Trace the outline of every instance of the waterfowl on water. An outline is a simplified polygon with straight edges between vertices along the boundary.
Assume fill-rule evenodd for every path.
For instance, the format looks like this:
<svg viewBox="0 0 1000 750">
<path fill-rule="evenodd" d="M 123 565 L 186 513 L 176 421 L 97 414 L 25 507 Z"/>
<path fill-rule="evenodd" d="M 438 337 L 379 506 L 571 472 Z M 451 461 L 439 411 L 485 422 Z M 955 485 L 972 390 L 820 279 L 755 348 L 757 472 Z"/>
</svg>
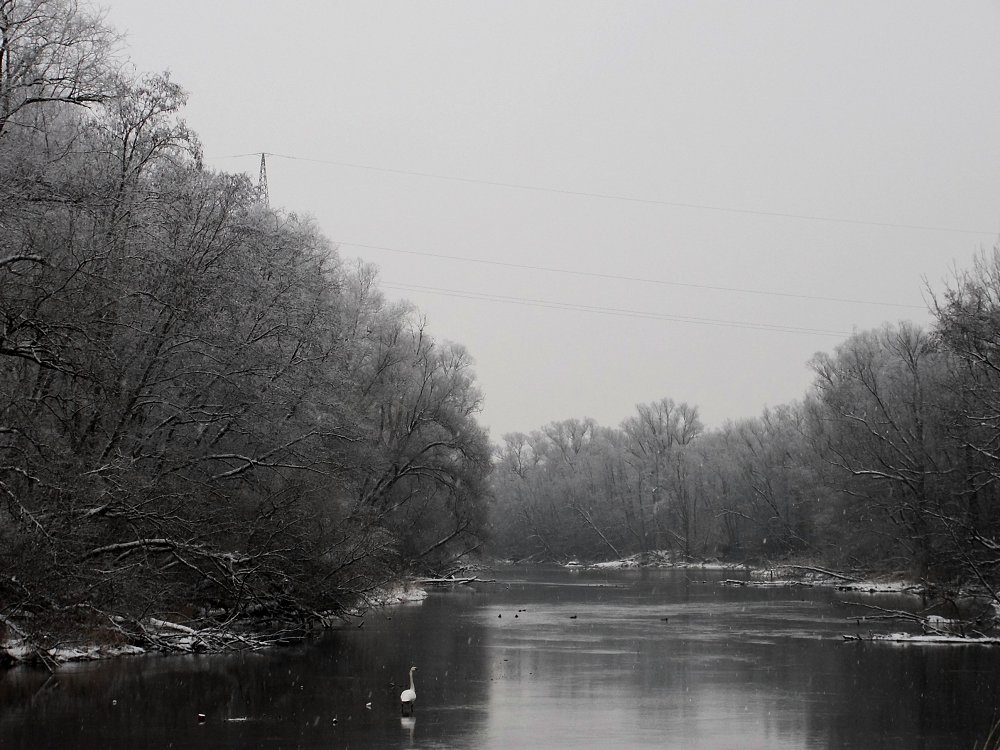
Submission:
<svg viewBox="0 0 1000 750">
<path fill-rule="evenodd" d="M 401 706 L 401 712 L 406 716 L 408 708 L 409 715 L 412 715 L 416 698 L 414 679 L 414 673 L 417 668 L 412 665 L 409 671 L 410 687 L 402 692 L 400 696 Z"/>
</svg>

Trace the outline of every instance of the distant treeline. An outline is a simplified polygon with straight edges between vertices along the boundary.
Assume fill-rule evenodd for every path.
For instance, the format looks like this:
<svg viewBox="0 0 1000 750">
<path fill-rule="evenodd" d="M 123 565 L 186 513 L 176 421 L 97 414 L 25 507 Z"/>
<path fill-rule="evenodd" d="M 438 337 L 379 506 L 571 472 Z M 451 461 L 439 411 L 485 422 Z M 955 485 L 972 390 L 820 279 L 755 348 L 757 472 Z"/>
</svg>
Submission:
<svg viewBox="0 0 1000 750">
<path fill-rule="evenodd" d="M 412 306 L 385 302 L 371 267 L 346 263 L 309 220 L 264 206 L 248 178 L 204 169 L 197 137 L 178 116 L 186 95 L 167 75 L 130 75 L 120 62 L 119 39 L 99 12 L 70 0 L 5 0 L 0 5 L 0 625 L 5 617 L 86 619 L 127 631 L 144 614 L 193 611 L 189 604 L 210 605 L 232 618 L 244 613 L 300 617 L 348 603 L 408 568 L 438 569 L 483 543 L 491 456 L 487 436 L 474 420 L 481 398 L 464 348 L 435 341 Z"/>
<path fill-rule="evenodd" d="M 494 473 L 496 550 L 519 559 L 609 559 L 654 550 L 671 550 L 679 559 L 698 560 L 709 558 L 756 562 L 799 557 L 846 569 L 882 572 L 897 571 L 932 581 L 973 585 L 997 600 L 1000 571 L 1000 253 L 979 256 L 970 272 L 959 273 L 934 306 L 936 323 L 930 331 L 911 324 L 890 325 L 851 336 L 831 354 L 817 354 L 811 362 L 815 380 L 803 402 L 766 410 L 763 415 L 705 431 L 696 408 L 667 399 L 641 406 L 617 428 L 602 427 L 590 420 L 559 421 L 533 433 L 505 435 Z"/>
</svg>

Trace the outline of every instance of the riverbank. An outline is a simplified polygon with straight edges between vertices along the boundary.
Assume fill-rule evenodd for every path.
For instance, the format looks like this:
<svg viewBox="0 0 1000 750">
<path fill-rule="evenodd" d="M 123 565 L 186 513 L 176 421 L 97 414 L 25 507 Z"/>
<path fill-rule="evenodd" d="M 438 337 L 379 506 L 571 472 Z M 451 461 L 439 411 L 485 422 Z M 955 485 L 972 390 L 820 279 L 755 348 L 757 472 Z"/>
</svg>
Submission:
<svg viewBox="0 0 1000 750">
<path fill-rule="evenodd" d="M 59 632 L 40 632 L 31 626 L 35 618 L 30 616 L 14 617 L 0 616 L 0 669 L 20 665 L 38 665 L 52 670 L 64 663 L 153 654 L 207 654 L 231 651 L 257 650 L 304 639 L 312 632 L 350 626 L 368 610 L 423 601 L 428 591 L 414 582 L 404 581 L 364 593 L 353 606 L 339 613 L 317 613 L 308 627 L 298 623 L 280 623 L 269 619 L 248 617 L 237 620 L 228 620 L 210 616 L 224 613 L 206 613 L 205 617 L 186 620 L 167 616 L 132 619 L 101 614 L 99 625 L 96 617 L 79 620 L 74 628 L 64 628 Z"/>
<path fill-rule="evenodd" d="M 830 586 L 841 590 L 874 593 L 905 593 L 923 595 L 931 590 L 926 584 L 904 578 L 898 574 L 870 575 L 857 575 L 831 570 L 804 562 L 787 562 L 763 566 L 755 566 L 745 562 L 722 561 L 718 559 L 692 560 L 680 559 L 668 551 L 651 551 L 637 554 L 616 560 L 591 563 L 584 563 L 572 560 L 564 565 L 569 568 L 605 569 L 609 570 L 651 568 L 657 569 L 697 569 L 742 572 L 747 578 L 725 580 L 726 585 L 767 586 L 799 586 L 803 585 Z"/>
<path fill-rule="evenodd" d="M 697 569 L 742 572 L 742 577 L 721 580 L 720 585 L 738 587 L 823 587 L 860 594 L 893 594 L 920 597 L 920 611 L 912 612 L 860 602 L 855 604 L 865 611 L 854 620 L 858 623 L 876 621 L 900 621 L 920 631 L 883 634 L 872 637 L 844 636 L 845 640 L 859 641 L 876 640 L 898 643 L 925 644 L 1000 645 L 1000 600 L 982 592 L 955 587 L 944 590 L 939 586 L 910 579 L 899 573 L 873 574 L 860 574 L 840 572 L 804 562 L 785 562 L 773 565 L 755 567 L 748 564 L 713 560 L 692 561 L 680 559 L 666 551 L 654 551 L 634 555 L 617 560 L 586 564 L 576 561 L 566 562 L 566 568 L 577 568 L 615 570 L 648 568 L 659 569 Z M 959 616 L 944 617 L 937 613 L 943 610 L 963 613 Z"/>
<path fill-rule="evenodd" d="M 584 562 L 574 559 L 564 563 L 564 567 L 571 568 L 579 568 L 613 570 L 651 568 L 725 570 L 751 570 L 750 566 L 744 563 L 722 561 L 717 559 L 709 559 L 697 561 L 680 558 L 668 551 L 656 550 L 647 552 L 634 554 L 620 559 L 596 562 Z"/>
</svg>

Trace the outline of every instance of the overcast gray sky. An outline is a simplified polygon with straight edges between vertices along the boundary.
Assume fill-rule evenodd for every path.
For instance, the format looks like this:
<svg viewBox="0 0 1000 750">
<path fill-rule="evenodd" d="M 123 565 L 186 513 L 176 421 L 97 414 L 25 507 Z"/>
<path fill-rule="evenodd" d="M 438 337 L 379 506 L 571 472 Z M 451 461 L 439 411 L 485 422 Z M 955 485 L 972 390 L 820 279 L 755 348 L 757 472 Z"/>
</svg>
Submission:
<svg viewBox="0 0 1000 750">
<path fill-rule="evenodd" d="M 186 118 L 203 139 L 208 165 L 256 174 L 259 159 L 234 155 L 267 151 L 271 204 L 313 216 L 345 255 L 377 263 L 387 296 L 411 299 L 426 314 L 433 335 L 466 344 L 475 359 L 486 401 L 481 420 L 495 438 L 565 418 L 589 416 L 615 426 L 639 404 L 666 396 L 697 405 L 710 427 L 803 397 L 811 379 L 806 363 L 816 351 L 831 350 L 852 331 L 906 319 L 926 322 L 924 278 L 938 290 L 951 269 L 994 244 L 1000 228 L 1000 7 L 996 2 L 714 2 L 538 0 L 412 2 L 109 0 L 109 21 L 128 35 L 129 53 L 139 70 L 168 70 L 191 93 Z"/>
</svg>

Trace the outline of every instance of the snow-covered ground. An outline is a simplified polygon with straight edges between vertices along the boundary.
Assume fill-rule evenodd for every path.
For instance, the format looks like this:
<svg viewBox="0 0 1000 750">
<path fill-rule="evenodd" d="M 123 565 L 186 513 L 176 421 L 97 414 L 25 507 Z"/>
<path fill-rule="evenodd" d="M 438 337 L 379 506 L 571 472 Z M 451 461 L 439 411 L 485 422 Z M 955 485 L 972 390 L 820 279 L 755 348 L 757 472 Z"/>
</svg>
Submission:
<svg viewBox="0 0 1000 750">
<path fill-rule="evenodd" d="M 745 569 L 744 565 L 732 563 L 725 563 L 715 560 L 699 561 L 695 562 L 676 559 L 671 553 L 662 551 L 654 551 L 644 554 L 636 554 L 622 559 L 585 565 L 576 561 L 567 562 L 567 567 L 584 567 L 602 569 L 628 569 L 644 567 L 679 568 L 713 569 L 718 570 L 736 570 Z"/>
<path fill-rule="evenodd" d="M 4 662 L 12 663 L 41 662 L 50 665 L 72 662 L 89 661 L 111 657 L 147 654 L 147 649 L 134 645 L 120 645 L 76 644 L 43 649 L 26 638 L 12 637 L 0 643 L 0 665 Z"/>
<path fill-rule="evenodd" d="M 771 568 L 751 570 L 749 581 L 756 584 L 777 585 L 809 585 L 834 587 L 840 590 L 874 594 L 885 593 L 896 593 L 921 594 L 925 592 L 925 587 L 919 583 L 894 577 L 888 577 L 876 579 L 857 579 L 834 572 L 808 566 L 785 565 Z"/>
<path fill-rule="evenodd" d="M 421 602 L 428 596 L 428 592 L 420 586 L 409 582 L 401 582 L 374 590 L 366 595 L 366 603 L 371 607 L 385 607 L 399 604 Z"/>
<path fill-rule="evenodd" d="M 59 647 L 47 650 L 46 655 L 52 662 L 61 663 L 67 662 L 95 660 L 114 656 L 137 655 L 146 653 L 146 649 L 138 646 L 124 645 L 90 645 L 88 646 L 73 646 Z M 36 657 L 36 648 L 24 639 L 13 639 L 0 644 L 0 653 L 6 654 L 12 661 L 17 662 L 27 661 Z"/>
</svg>

